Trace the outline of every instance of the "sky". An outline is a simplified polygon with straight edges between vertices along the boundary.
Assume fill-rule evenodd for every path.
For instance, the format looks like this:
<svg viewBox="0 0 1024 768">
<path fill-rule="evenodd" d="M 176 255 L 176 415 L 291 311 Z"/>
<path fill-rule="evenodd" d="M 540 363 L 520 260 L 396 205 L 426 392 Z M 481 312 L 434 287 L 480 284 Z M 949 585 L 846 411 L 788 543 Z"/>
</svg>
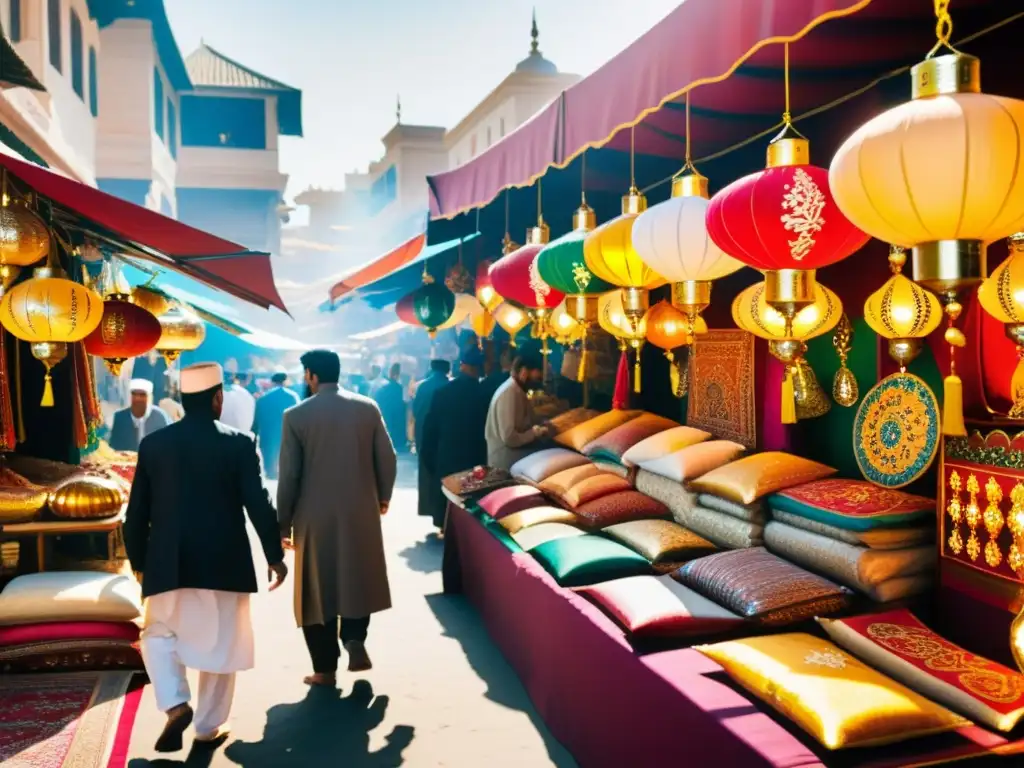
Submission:
<svg viewBox="0 0 1024 768">
<path fill-rule="evenodd" d="M 303 90 L 304 138 L 281 140 L 281 169 L 290 176 L 287 199 L 310 186 L 342 188 L 344 173 L 363 169 L 383 154 L 381 139 L 395 123 L 396 97 L 401 96 L 403 122 L 452 127 L 494 88 L 529 53 L 531 12 L 536 6 L 541 52 L 562 71 L 587 75 L 661 20 L 680 0 L 443 0 L 164 0 L 170 22 L 184 57 L 204 42 L 250 68 Z"/>
</svg>

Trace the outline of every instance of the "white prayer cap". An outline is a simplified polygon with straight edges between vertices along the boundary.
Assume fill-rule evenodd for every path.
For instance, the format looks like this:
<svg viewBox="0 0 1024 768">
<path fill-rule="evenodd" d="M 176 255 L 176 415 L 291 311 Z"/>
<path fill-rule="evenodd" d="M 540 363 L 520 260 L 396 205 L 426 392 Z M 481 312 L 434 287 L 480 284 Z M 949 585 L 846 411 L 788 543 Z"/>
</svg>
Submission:
<svg viewBox="0 0 1024 768">
<path fill-rule="evenodd" d="M 129 386 L 129 390 L 132 392 L 143 392 L 151 396 L 153 395 L 154 389 L 153 383 L 151 381 L 144 379 L 131 379 Z"/>
<path fill-rule="evenodd" d="M 200 363 L 182 369 L 180 379 L 180 387 L 182 394 L 193 394 L 206 391 L 224 384 L 224 369 L 218 363 Z"/>
</svg>

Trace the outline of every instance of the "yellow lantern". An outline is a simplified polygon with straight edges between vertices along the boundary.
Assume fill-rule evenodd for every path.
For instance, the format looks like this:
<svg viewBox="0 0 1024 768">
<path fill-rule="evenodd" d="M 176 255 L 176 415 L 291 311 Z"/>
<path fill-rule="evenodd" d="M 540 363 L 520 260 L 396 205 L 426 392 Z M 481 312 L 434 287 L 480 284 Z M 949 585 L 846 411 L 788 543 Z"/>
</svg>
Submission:
<svg viewBox="0 0 1024 768">
<path fill-rule="evenodd" d="M 982 284 L 978 291 L 978 298 L 985 311 L 1005 326 L 1006 336 L 1017 344 L 1018 362 L 1012 381 L 1013 404 L 1008 416 L 1017 419 L 1024 418 L 1024 232 L 1018 232 L 1009 237 L 1010 255 Z"/>
<path fill-rule="evenodd" d="M 169 311 L 173 307 L 173 302 L 164 295 L 145 286 L 138 286 L 130 291 L 131 302 L 148 311 L 156 317 L 159 317 Z"/>
<path fill-rule="evenodd" d="M 4 191 L 0 205 L 0 266 L 22 267 L 31 265 L 39 261 L 48 254 L 50 246 L 49 232 L 44 222 L 21 201 L 12 201 Z"/>
<path fill-rule="evenodd" d="M 548 327 L 556 342 L 563 345 L 571 344 L 582 339 L 584 330 L 580 323 L 570 314 L 567 308 L 567 301 L 563 300 L 552 312 L 548 322 Z"/>
<path fill-rule="evenodd" d="M 199 347 L 205 339 L 206 331 L 205 324 L 192 310 L 176 303 L 170 310 L 158 318 L 162 329 L 162 335 L 156 346 L 156 350 L 161 353 L 169 366 L 173 365 L 183 351 L 193 351 Z"/>
<path fill-rule="evenodd" d="M 618 340 L 620 350 L 632 349 L 635 353 L 634 376 L 634 392 L 641 392 L 641 352 L 646 339 L 647 329 L 646 313 L 640 316 L 639 320 L 635 320 L 628 315 L 623 303 L 623 293 L 619 291 L 612 291 L 601 296 L 598 303 L 598 321 L 601 328 Z"/>
<path fill-rule="evenodd" d="M 494 320 L 501 328 L 507 332 L 510 338 L 510 346 L 516 347 L 516 335 L 530 323 L 530 318 L 524 310 L 506 301 L 502 301 L 493 311 Z"/>
<path fill-rule="evenodd" d="M 937 329 L 942 320 L 942 308 L 939 299 L 933 294 L 902 275 L 901 270 L 906 261 L 905 251 L 896 245 L 890 249 L 889 261 L 893 276 L 877 291 L 869 296 L 864 306 L 864 318 L 869 327 L 880 336 L 887 339 L 889 355 L 900 365 L 901 372 L 919 354 L 923 346 L 923 339 Z"/>
<path fill-rule="evenodd" d="M 483 341 L 491 336 L 496 325 L 493 315 L 481 305 L 478 304 L 470 313 L 470 321 L 471 327 L 478 339 L 478 345 L 483 349 Z"/>
</svg>

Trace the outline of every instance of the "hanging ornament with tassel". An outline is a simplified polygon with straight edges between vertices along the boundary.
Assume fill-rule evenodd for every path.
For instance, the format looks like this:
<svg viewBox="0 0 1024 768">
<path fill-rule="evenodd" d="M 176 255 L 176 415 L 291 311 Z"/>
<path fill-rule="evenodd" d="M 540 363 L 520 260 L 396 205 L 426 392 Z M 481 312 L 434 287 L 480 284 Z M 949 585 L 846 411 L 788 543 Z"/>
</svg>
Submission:
<svg viewBox="0 0 1024 768">
<path fill-rule="evenodd" d="M 966 436 L 967 432 L 963 413 L 963 389 L 962 382 L 956 372 L 956 350 L 966 345 L 966 338 L 963 332 L 955 325 L 962 312 L 962 305 L 952 297 L 947 297 L 945 308 L 948 325 L 944 333 L 944 340 L 950 347 L 950 370 L 944 381 L 944 388 L 942 431 L 945 436 Z"/>
<path fill-rule="evenodd" d="M 833 344 L 840 361 L 840 368 L 834 376 L 832 394 L 836 403 L 844 407 L 852 407 L 859 398 L 859 388 L 857 380 L 851 369 L 847 365 L 848 357 L 852 349 L 854 332 L 848 316 L 844 313 L 833 335 Z"/>
</svg>

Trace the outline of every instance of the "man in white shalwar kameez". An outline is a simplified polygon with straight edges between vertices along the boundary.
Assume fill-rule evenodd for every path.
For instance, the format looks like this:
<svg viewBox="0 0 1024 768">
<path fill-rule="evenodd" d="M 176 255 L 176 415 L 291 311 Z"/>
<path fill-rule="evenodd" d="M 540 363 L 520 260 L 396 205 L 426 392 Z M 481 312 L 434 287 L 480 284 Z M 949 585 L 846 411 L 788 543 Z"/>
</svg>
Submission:
<svg viewBox="0 0 1024 768">
<path fill-rule="evenodd" d="M 227 735 L 236 673 L 254 667 L 254 641 L 250 613 L 250 594 L 258 591 L 252 554 L 244 519 L 247 512 L 265 551 L 274 590 L 287 575 L 275 511 L 262 484 L 259 460 L 253 438 L 217 421 L 223 402 L 223 371 L 218 364 L 200 364 L 181 371 L 181 389 L 185 418 L 143 440 L 124 527 L 126 546 L 133 569 L 141 575 L 146 607 L 141 649 L 158 707 L 169 717 L 155 748 L 164 753 L 182 749 L 184 732 L 194 720 L 197 742 L 217 742 Z M 185 669 L 200 671 L 195 711 Z"/>
</svg>

